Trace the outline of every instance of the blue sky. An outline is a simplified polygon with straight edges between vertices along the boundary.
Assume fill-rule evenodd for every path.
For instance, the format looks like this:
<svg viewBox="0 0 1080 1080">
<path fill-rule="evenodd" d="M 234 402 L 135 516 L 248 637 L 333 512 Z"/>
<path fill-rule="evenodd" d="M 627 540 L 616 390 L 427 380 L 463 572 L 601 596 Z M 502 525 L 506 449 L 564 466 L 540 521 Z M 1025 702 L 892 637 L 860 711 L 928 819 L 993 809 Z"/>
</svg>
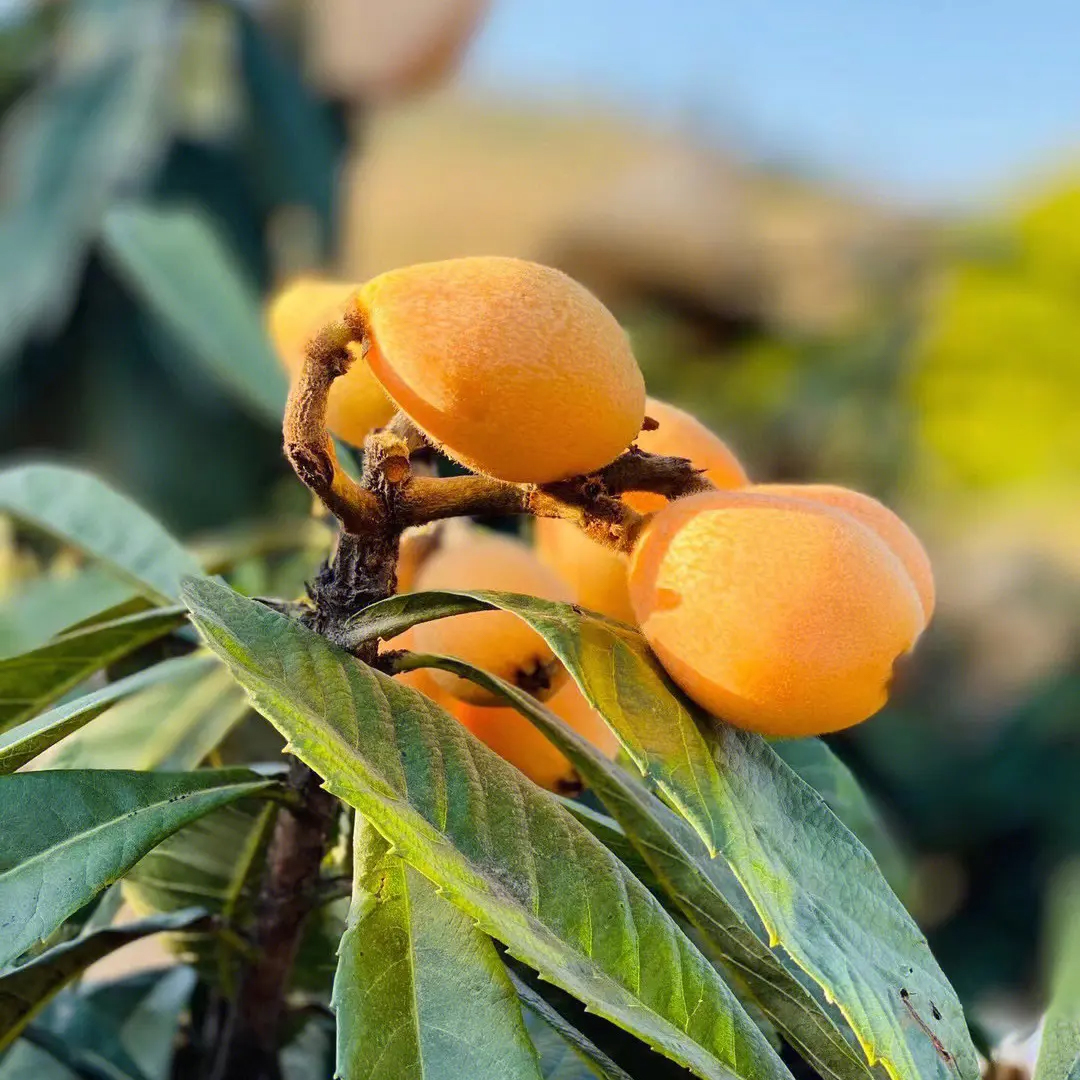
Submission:
<svg viewBox="0 0 1080 1080">
<path fill-rule="evenodd" d="M 493 0 L 492 13 L 469 57 L 465 78 L 474 84 L 523 97 L 585 98 L 665 122 L 705 128 L 758 156 L 791 162 L 812 171 L 908 201 L 953 204 L 992 196 L 1080 151 L 1080 0 L 554 0 Z"/>
</svg>

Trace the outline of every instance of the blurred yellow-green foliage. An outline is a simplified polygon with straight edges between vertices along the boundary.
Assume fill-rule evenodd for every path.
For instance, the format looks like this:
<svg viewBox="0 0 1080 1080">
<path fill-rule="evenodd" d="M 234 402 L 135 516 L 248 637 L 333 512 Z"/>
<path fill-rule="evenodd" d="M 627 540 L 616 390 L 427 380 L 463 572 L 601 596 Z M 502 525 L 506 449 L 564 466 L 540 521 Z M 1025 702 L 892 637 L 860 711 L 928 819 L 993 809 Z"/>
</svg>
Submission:
<svg viewBox="0 0 1080 1080">
<path fill-rule="evenodd" d="M 1026 203 L 985 237 L 976 236 L 970 246 L 984 250 L 954 255 L 932 283 L 925 325 L 913 356 L 909 390 L 916 414 L 919 447 L 924 456 L 924 480 L 948 491 L 1015 491 L 1024 488 L 1064 499 L 1075 494 L 1080 475 L 1080 179 L 1073 175 Z"/>
</svg>

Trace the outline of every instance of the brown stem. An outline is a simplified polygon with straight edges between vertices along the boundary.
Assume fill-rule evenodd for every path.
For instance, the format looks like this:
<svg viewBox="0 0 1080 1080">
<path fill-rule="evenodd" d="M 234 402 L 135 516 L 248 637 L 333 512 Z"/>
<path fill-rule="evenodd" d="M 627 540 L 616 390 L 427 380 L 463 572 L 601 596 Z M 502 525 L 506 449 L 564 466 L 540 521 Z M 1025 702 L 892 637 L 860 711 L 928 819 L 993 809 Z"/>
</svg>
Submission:
<svg viewBox="0 0 1080 1080">
<path fill-rule="evenodd" d="M 479 475 L 440 478 L 413 473 L 411 457 L 428 443 L 408 418 L 399 413 L 387 426 L 366 438 L 363 478 L 358 483 L 341 469 L 324 423 L 330 386 L 354 362 L 350 346 L 363 345 L 365 328 L 356 314 L 324 329 L 310 344 L 303 368 L 290 393 L 283 426 L 285 452 L 296 473 L 342 524 L 335 554 L 308 588 L 312 604 L 302 618 L 316 632 L 341 643 L 349 619 L 369 604 L 395 593 L 399 539 L 404 528 L 452 517 L 527 514 L 572 520 L 592 537 L 619 550 L 629 551 L 645 519 L 618 497 L 626 491 L 648 491 L 674 498 L 713 486 L 685 459 L 650 455 L 633 447 L 598 472 L 548 485 L 518 485 Z M 280 1080 L 277 1052 L 290 978 L 305 921 L 319 900 L 319 871 L 332 831 L 336 801 L 322 789 L 319 777 L 295 758 L 290 765 L 290 785 L 296 798 L 280 812 L 269 847 L 266 872 L 258 902 L 253 961 L 245 968 L 212 1075 L 217 1080 Z M 377 664 L 377 642 L 370 642 L 359 658 Z"/>
<path fill-rule="evenodd" d="M 306 919 L 319 902 L 319 871 L 334 823 L 337 800 L 321 788 L 321 779 L 297 759 L 291 759 L 288 783 L 297 796 L 297 805 L 283 808 L 278 816 L 267 854 L 267 866 L 258 901 L 254 939 L 256 947 L 254 961 L 245 966 L 234 1005 L 211 1074 L 215 1080 L 281 1080 L 278 1052 L 287 990 Z"/>
</svg>

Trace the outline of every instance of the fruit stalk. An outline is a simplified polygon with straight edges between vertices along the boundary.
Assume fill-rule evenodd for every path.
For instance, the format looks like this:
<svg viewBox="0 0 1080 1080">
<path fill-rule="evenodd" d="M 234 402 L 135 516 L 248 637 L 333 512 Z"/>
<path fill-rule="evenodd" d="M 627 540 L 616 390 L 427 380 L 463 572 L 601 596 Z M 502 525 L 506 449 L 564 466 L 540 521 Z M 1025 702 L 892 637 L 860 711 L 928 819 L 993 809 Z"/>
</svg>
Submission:
<svg viewBox="0 0 1080 1080">
<path fill-rule="evenodd" d="M 633 447 L 595 473 L 544 485 L 518 484 L 480 475 L 439 478 L 412 472 L 411 456 L 426 446 L 425 438 L 402 413 L 366 438 L 363 476 L 358 482 L 341 467 L 325 424 L 330 388 L 355 359 L 349 345 L 363 344 L 364 327 L 354 321 L 331 324 L 312 339 L 290 393 L 283 425 L 284 451 L 298 477 L 339 521 L 341 528 L 335 553 L 308 588 L 312 605 L 302 618 L 313 630 L 344 646 L 348 620 L 371 603 L 394 594 L 400 535 L 406 528 L 452 517 L 525 514 L 571 520 L 591 537 L 619 551 L 628 552 L 646 519 L 618 497 L 628 491 L 648 491 L 671 499 L 714 487 L 686 458 L 648 454 Z M 254 941 L 255 959 L 243 973 L 213 1074 L 216 1080 L 279 1080 L 278 1045 L 291 971 L 305 921 L 317 903 L 319 872 L 332 832 L 334 802 L 311 769 L 293 760 L 289 782 L 299 805 L 281 812 L 270 844 L 267 869 L 259 894 Z M 368 643 L 360 660 L 377 662 L 377 643 Z"/>
</svg>

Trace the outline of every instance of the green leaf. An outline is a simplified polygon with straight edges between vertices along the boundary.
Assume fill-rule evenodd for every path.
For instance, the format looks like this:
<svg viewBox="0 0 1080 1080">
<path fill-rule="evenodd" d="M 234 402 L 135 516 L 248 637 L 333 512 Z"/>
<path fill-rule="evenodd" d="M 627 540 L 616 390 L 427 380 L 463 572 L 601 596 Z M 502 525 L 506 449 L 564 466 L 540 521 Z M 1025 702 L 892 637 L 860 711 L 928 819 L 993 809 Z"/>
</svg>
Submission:
<svg viewBox="0 0 1080 1080">
<path fill-rule="evenodd" d="M 264 854 L 278 809 L 272 804 L 246 800 L 220 808 L 179 830 L 154 848 L 124 878 L 120 886 L 125 901 L 138 913 L 167 913 L 196 905 L 216 916 L 219 926 L 210 932 L 187 934 L 170 939 L 179 954 L 191 960 L 206 980 L 231 989 L 241 955 L 234 946 L 235 937 L 226 941 L 217 929 L 243 935 L 265 862 Z M 311 919 L 306 931 L 309 937 L 315 933 L 318 919 Z"/>
<path fill-rule="evenodd" d="M 140 204 L 115 205 L 105 217 L 104 236 L 107 253 L 131 290 L 143 299 L 157 317 L 208 371 L 254 413 L 276 427 L 280 425 L 289 384 L 264 331 L 260 303 L 254 289 L 207 219 L 188 210 L 163 210 Z"/>
<path fill-rule="evenodd" d="M 184 966 L 155 971 L 146 971 L 112 982 L 87 984 L 61 992 L 28 1028 L 0 1065 L 0 1080 L 62 1080 L 98 1078 L 102 1080 L 168 1080 L 182 1016 L 188 1005 L 195 982 L 194 971 Z"/>
<path fill-rule="evenodd" d="M 325 778 L 327 787 L 363 814 L 410 864 L 432 880 L 457 907 L 550 981 L 702 1077 L 787 1077 L 786 1069 L 724 983 L 647 890 L 549 794 L 531 784 L 425 696 L 364 665 L 308 629 L 210 580 L 188 582 L 185 593 L 197 626 L 251 694 L 254 706 L 287 736 L 292 751 Z"/>
<path fill-rule="evenodd" d="M 636 779 L 611 761 L 528 694 L 491 675 L 453 658 L 411 653 L 401 668 L 438 667 L 470 680 L 501 697 L 520 712 L 566 755 L 587 783 L 615 817 L 624 839 L 634 846 L 636 854 L 723 965 L 728 974 L 820 1076 L 836 1080 L 871 1080 L 872 1074 L 837 1022 L 841 1019 L 769 947 L 764 929 L 722 854 L 711 858 L 694 830 Z M 603 828 L 602 815 L 592 815 L 591 829 Z M 605 840 L 619 842 L 608 826 Z"/>
<path fill-rule="evenodd" d="M 33 651 L 0 661 L 0 733 L 36 715 L 41 709 L 58 699 L 93 673 L 167 633 L 182 623 L 184 618 L 182 608 L 168 608 L 119 619 L 65 635 Z"/>
<path fill-rule="evenodd" d="M 119 948 L 153 934 L 190 928 L 205 918 L 205 913 L 197 909 L 190 909 L 169 915 L 102 929 L 57 946 L 21 966 L 0 974 L 0 1052 L 10 1045 L 25 1027 L 52 997 L 94 963 Z"/>
<path fill-rule="evenodd" d="M 524 1026 L 517 996 L 489 938 L 478 930 L 469 918 L 437 894 L 433 884 L 391 852 L 389 843 L 357 814 L 354 841 L 354 888 L 347 929 L 341 940 L 332 1001 L 338 1020 L 337 1074 L 346 1080 L 421 1080 L 425 1077 L 450 1076 L 541 1080 L 535 1054 Z"/>
<path fill-rule="evenodd" d="M 7 115 L 0 155 L 0 188 L 6 193 L 0 225 L 0 365 L 17 353 L 17 345 L 33 332 L 52 331 L 68 317 L 85 260 L 85 250 L 113 193 L 121 185 L 132 187 L 157 161 L 168 135 L 167 116 L 170 62 L 168 20 L 174 15 L 169 0 L 126 0 L 106 5 L 75 4 L 65 13 L 64 38 L 81 43 L 78 48 L 54 48 L 48 77 L 39 78 L 34 89 Z"/>
<path fill-rule="evenodd" d="M 197 767 L 248 711 L 247 698 L 226 669 L 211 658 L 203 657 L 203 663 L 172 679 L 152 685 L 116 704 L 93 724 L 67 739 L 48 760 L 49 769 L 93 768 L 111 768 L 178 771 Z"/>
<path fill-rule="evenodd" d="M 705 807 L 695 820 L 681 803 L 671 800 L 701 834 L 702 821 L 711 821 L 719 847 L 762 922 L 771 945 L 780 945 L 840 1011 L 872 1065 L 880 1062 L 896 1080 L 977 1078 L 978 1063 L 958 998 L 929 950 L 926 939 L 888 886 L 869 853 L 839 821 L 816 791 L 797 777 L 762 738 L 713 719 L 675 690 L 637 631 L 564 605 L 503 594 L 438 592 L 409 594 L 372 605 L 356 619 L 357 638 L 391 637 L 419 621 L 495 606 L 517 613 L 545 638 L 613 730 L 660 733 L 656 739 L 695 731 L 711 757 L 713 784 L 696 800 Z"/>
<path fill-rule="evenodd" d="M 35 462 L 0 471 L 0 510 L 78 549 L 159 600 L 176 600 L 181 576 L 200 573 L 199 563 L 148 513 L 96 477 L 77 469 Z"/>
<path fill-rule="evenodd" d="M 870 851 L 891 886 L 901 891 L 907 885 L 908 873 L 904 857 L 877 810 L 851 771 L 820 737 L 771 741 L 770 746 L 786 764 L 821 795 L 827 805 L 839 819 Z"/>
<path fill-rule="evenodd" d="M 509 977 L 524 1007 L 524 1015 L 526 1027 L 539 1055 L 542 1080 L 632 1080 L 631 1077 L 526 984 L 511 973 Z"/>
<path fill-rule="evenodd" d="M 1073 868 L 1058 879 L 1052 894 L 1052 917 L 1048 943 L 1053 964 L 1050 1002 L 1045 1016 L 1042 1039 L 1033 1080 L 1080 1080 L 1080 868 Z"/>
<path fill-rule="evenodd" d="M 33 579 L 0 604 L 0 658 L 9 656 L 36 648 L 73 624 L 92 616 L 130 596 L 130 587 L 102 569 L 91 567 L 66 576 L 48 575 Z"/>
<path fill-rule="evenodd" d="M 16 773 L 0 779 L 0 900 L 0 965 L 10 963 L 126 872 L 153 847 L 182 826 L 223 805 L 268 789 L 272 784 L 243 769 L 174 774 L 97 770 Z"/>
<path fill-rule="evenodd" d="M 344 131 L 333 122 L 332 104 L 318 97 L 296 63 L 286 56 L 264 25 L 248 12 L 241 11 L 239 31 L 240 61 L 251 116 L 247 128 L 250 171 L 259 178 L 260 188 L 274 205 L 305 205 L 317 214 L 321 253 L 329 255 L 333 246 L 338 174 Z"/>
<path fill-rule="evenodd" d="M 0 776 L 18 770 L 47 749 L 83 727 L 114 703 L 142 689 L 198 672 L 205 672 L 217 666 L 216 659 L 203 655 L 193 655 L 164 661 L 58 707 L 22 724 L 0 736 Z"/>
<path fill-rule="evenodd" d="M 717 850 L 724 831 L 717 807 L 723 797 L 723 784 L 697 720 L 684 709 L 666 709 L 663 723 L 656 723 L 653 703 L 670 697 L 667 678 L 653 661 L 642 637 L 625 625 L 573 607 L 516 594 L 465 590 L 403 594 L 370 606 L 353 622 L 357 640 L 390 639 L 417 623 L 467 611 L 500 608 L 519 616 L 540 634 L 573 675 L 590 703 L 602 713 L 633 763 L 693 825 L 712 854 Z"/>
</svg>

